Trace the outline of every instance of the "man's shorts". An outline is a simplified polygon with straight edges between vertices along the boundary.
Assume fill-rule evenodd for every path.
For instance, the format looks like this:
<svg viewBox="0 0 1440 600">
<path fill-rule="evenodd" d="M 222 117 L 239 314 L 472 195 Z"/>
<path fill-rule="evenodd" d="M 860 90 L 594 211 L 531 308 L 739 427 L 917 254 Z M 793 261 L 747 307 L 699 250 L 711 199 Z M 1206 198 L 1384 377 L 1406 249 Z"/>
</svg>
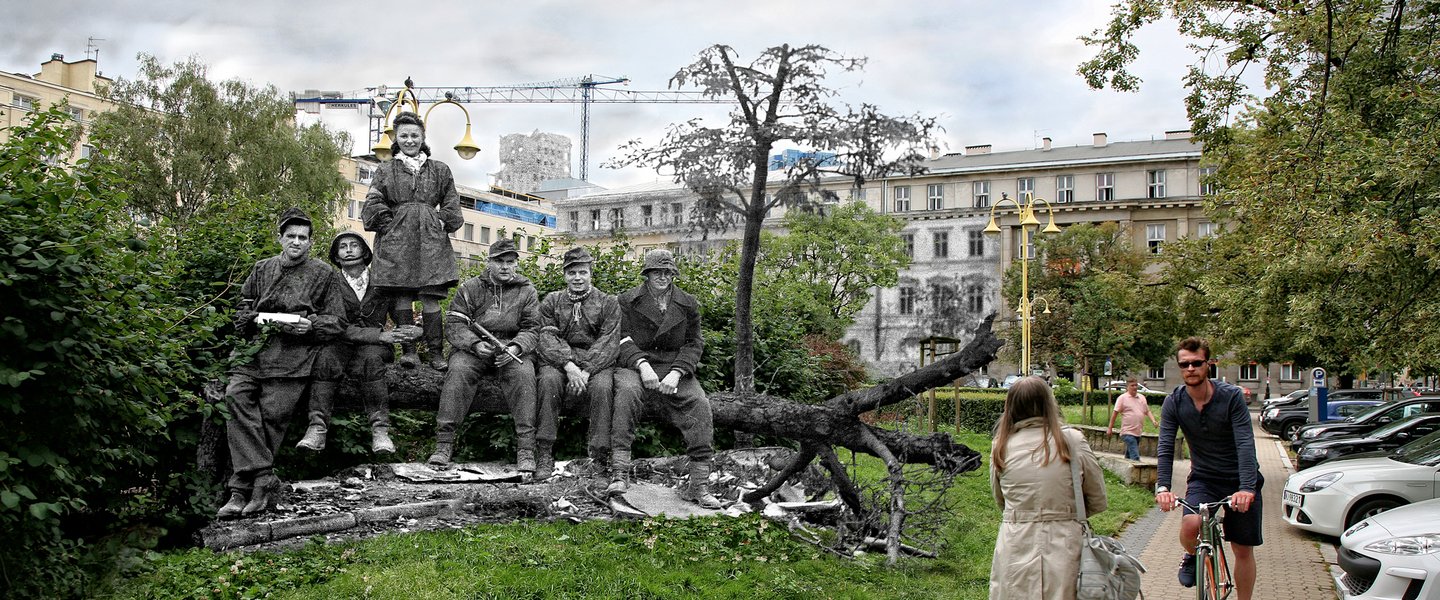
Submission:
<svg viewBox="0 0 1440 600">
<path fill-rule="evenodd" d="M 1257 488 L 1254 500 L 1247 511 L 1242 513 L 1228 507 L 1223 510 L 1223 531 L 1225 539 L 1234 544 L 1246 546 L 1258 546 L 1263 544 L 1262 527 L 1262 492 L 1265 479 L 1257 473 Z M 1239 490 L 1239 482 L 1233 482 L 1198 479 L 1187 480 L 1186 502 L 1193 505 L 1215 502 L 1233 494 Z M 1185 507 L 1184 514 L 1196 514 Z"/>
</svg>

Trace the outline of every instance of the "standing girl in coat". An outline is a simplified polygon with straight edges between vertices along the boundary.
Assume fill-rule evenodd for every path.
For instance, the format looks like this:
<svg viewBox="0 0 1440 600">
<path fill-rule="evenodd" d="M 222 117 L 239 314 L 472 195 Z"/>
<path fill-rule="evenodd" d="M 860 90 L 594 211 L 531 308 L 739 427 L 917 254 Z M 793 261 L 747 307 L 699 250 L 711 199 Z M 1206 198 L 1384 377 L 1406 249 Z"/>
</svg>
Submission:
<svg viewBox="0 0 1440 600">
<path fill-rule="evenodd" d="M 991 570 L 989 599 L 994 600 L 1075 599 L 1083 531 L 1076 512 L 1069 460 L 1081 460 L 1082 488 L 1088 516 L 1105 510 L 1107 503 L 1102 470 L 1080 431 L 1061 427 L 1058 406 L 1047 382 L 1037 377 L 1027 377 L 1010 387 L 992 445 L 990 477 L 993 495 L 1003 514 Z M 1078 456 L 1071 452 L 1071 447 L 1078 449 Z"/>
<path fill-rule="evenodd" d="M 422 305 L 423 338 L 428 348 L 430 365 L 438 371 L 447 368 L 442 350 L 444 339 L 440 302 L 458 282 L 458 268 L 449 235 L 465 224 L 450 168 L 440 161 L 429 158 L 430 150 L 425 143 L 424 122 L 415 112 L 399 113 L 393 123 L 395 138 L 392 159 L 381 164 L 376 172 L 362 212 L 365 230 L 375 232 L 374 263 L 371 268 L 371 284 L 388 292 L 395 299 L 390 315 L 397 325 L 412 325 L 414 304 L 418 297 Z M 414 346 L 402 344 L 401 366 L 414 369 L 419 363 Z"/>
</svg>

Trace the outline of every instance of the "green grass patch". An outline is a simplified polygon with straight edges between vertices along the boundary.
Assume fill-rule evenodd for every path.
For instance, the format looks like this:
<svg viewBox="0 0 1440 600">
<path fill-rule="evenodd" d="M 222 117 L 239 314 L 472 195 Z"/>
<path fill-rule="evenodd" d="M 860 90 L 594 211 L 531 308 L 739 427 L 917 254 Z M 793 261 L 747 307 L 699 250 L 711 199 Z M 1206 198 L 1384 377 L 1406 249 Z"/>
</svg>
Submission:
<svg viewBox="0 0 1440 600">
<path fill-rule="evenodd" d="M 958 509 L 943 529 L 944 546 L 937 560 L 903 558 L 897 568 L 885 568 L 883 554 L 871 553 L 855 559 L 842 559 L 791 537 L 784 527 L 759 517 L 571 523 L 528 522 L 472 526 L 450 531 L 387 534 L 363 541 L 328 545 L 315 541 L 299 549 L 282 552 L 222 553 L 199 549 L 166 553 L 120 584 L 109 597 L 128 599 L 213 598 L 416 598 L 420 599 L 559 598 L 857 598 L 974 599 L 987 598 L 989 570 L 1000 519 L 988 483 L 989 436 L 963 431 L 956 438 L 987 457 L 981 469 L 961 475 L 947 493 Z M 1110 509 L 1091 518 L 1096 531 L 1112 535 L 1150 509 L 1154 498 L 1144 489 L 1127 486 L 1107 474 Z M 857 480 L 877 481 L 885 475 L 884 464 L 870 456 L 841 454 L 842 461 L 855 466 Z"/>
</svg>

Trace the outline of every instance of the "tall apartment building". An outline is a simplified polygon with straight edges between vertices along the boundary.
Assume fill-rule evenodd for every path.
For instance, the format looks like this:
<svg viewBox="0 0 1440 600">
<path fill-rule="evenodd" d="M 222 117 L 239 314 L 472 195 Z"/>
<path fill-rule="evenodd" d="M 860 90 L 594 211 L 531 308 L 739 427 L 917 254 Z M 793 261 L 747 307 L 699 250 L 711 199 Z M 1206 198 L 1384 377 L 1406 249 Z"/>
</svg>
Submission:
<svg viewBox="0 0 1440 600">
<path fill-rule="evenodd" d="M 497 184 L 500 188 L 528 194 L 541 190 L 541 183 L 548 180 L 570 178 L 570 171 L 572 142 L 567 136 L 536 131 L 529 134 L 510 134 L 502 136 L 499 141 L 499 159 L 501 163 L 501 170 L 494 174 Z"/>
</svg>

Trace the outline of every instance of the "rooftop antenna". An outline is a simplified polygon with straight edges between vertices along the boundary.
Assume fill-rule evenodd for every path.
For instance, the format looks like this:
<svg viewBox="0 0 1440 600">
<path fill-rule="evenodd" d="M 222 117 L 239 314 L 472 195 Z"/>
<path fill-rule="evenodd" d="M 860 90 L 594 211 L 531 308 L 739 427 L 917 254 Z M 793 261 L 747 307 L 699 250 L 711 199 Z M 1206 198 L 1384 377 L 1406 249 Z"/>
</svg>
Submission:
<svg viewBox="0 0 1440 600">
<path fill-rule="evenodd" d="M 98 58 L 101 50 L 95 42 L 102 41 L 106 39 L 90 36 L 87 41 L 87 46 L 85 52 L 86 59 L 94 59 L 97 63 L 97 74 L 99 74 L 98 67 Z"/>
</svg>

